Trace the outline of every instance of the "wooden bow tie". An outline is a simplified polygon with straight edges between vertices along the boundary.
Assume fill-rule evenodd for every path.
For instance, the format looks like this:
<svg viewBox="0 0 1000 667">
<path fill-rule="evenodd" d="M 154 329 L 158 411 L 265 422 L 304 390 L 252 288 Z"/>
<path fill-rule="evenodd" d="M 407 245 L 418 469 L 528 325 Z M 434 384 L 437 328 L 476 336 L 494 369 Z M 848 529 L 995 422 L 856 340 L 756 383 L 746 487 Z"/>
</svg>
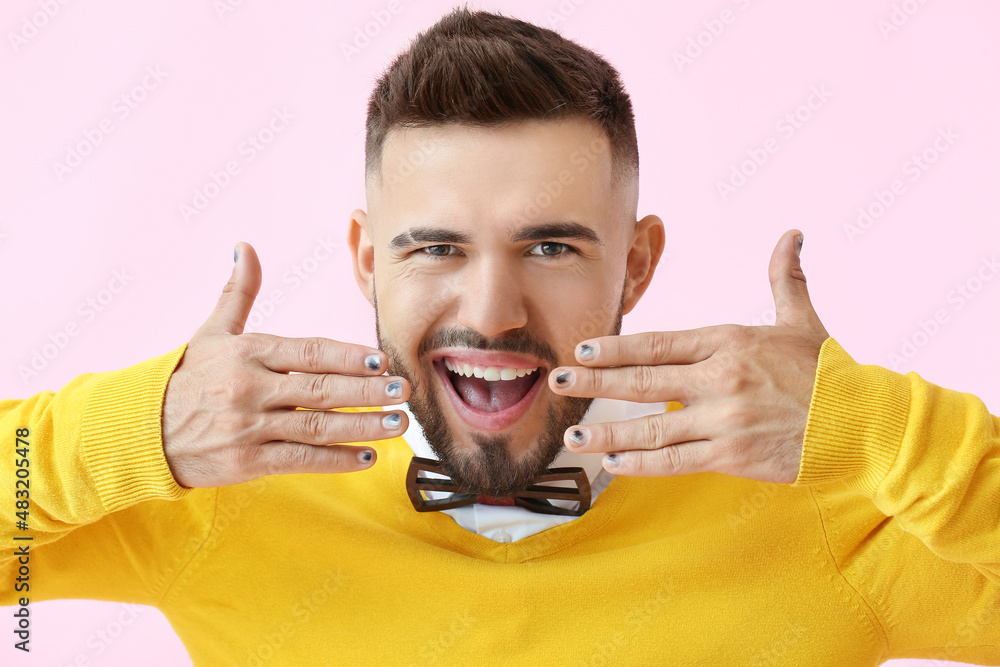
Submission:
<svg viewBox="0 0 1000 667">
<path fill-rule="evenodd" d="M 478 503 L 500 505 L 516 505 L 534 512 L 559 515 L 580 516 L 589 509 L 591 500 L 591 488 L 586 473 L 582 467 L 567 467 L 549 468 L 546 473 L 535 480 L 536 484 L 519 493 L 507 498 L 495 498 L 488 496 L 457 492 L 456 485 L 441 468 L 439 462 L 432 459 L 414 456 L 411 461 L 406 476 L 407 493 L 415 509 L 421 512 L 445 510 Z M 553 505 L 546 499 L 559 499 L 579 501 L 579 509 L 573 510 Z M 432 500 L 423 498 L 422 491 L 444 491 L 453 492 L 450 497 Z M 575 482 L 576 488 L 553 486 L 540 486 L 536 482 L 551 482 L 569 480 Z M 417 476 L 422 471 L 445 475 L 444 479 Z"/>
</svg>

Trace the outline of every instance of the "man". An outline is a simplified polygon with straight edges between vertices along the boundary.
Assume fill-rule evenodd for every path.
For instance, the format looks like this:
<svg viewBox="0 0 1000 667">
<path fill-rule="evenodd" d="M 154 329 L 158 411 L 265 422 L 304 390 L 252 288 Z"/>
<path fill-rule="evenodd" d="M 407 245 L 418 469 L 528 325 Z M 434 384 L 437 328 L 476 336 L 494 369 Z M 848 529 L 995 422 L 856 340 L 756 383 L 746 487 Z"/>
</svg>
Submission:
<svg viewBox="0 0 1000 667">
<path fill-rule="evenodd" d="M 18 576 L 21 543 L 30 544 L 31 600 L 80 597 L 154 604 L 166 615 L 198 664 L 761 664 L 872 665 L 904 655 L 1000 664 L 1000 423 L 977 398 L 854 361 L 827 333 L 808 300 L 797 229 L 780 238 L 769 267 L 778 315 L 775 327 L 731 326 L 619 336 L 621 321 L 646 291 L 664 247 L 663 223 L 655 215 L 637 219 L 638 154 L 630 101 L 613 68 L 599 56 L 547 30 L 502 16 L 458 9 L 416 39 L 375 84 L 367 121 L 367 211 L 353 211 L 348 234 L 358 285 L 376 309 L 379 350 L 325 339 L 288 339 L 242 332 L 262 278 L 253 248 L 238 243 L 236 268 L 213 314 L 190 341 L 168 354 L 123 370 L 77 378 L 58 392 L 0 404 L 0 426 L 30 458 L 30 532 L 4 514 L 3 568 L 12 583 Z M 577 490 L 545 504 L 521 504 L 550 466 L 584 468 Z M 456 494 L 417 489 L 413 455 L 437 460 Z M 21 605 L 13 584 L 4 587 L 0 604 Z M 18 467 L 6 466 L 3 484 L 14 494 Z M 457 498 L 462 505 L 435 512 L 433 502 Z"/>
</svg>

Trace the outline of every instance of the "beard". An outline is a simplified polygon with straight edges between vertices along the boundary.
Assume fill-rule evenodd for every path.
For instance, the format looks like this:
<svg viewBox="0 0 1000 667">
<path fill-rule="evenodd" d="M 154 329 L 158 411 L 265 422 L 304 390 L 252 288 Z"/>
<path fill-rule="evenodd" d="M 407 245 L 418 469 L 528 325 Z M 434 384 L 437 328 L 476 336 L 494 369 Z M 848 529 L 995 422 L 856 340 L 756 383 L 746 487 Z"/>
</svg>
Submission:
<svg viewBox="0 0 1000 667">
<path fill-rule="evenodd" d="M 550 346 L 534 337 L 525 329 L 518 329 L 501 338 L 489 339 L 468 328 L 450 328 L 429 335 L 420 342 L 416 361 L 422 372 L 418 375 L 393 343 L 382 335 L 373 278 L 373 298 L 378 346 L 388 357 L 388 373 L 405 378 L 412 385 L 408 407 L 417 420 L 430 447 L 440 461 L 441 468 L 449 475 L 461 492 L 498 497 L 509 496 L 527 489 L 539 476 L 543 475 L 563 448 L 563 435 L 569 427 L 579 423 L 591 405 L 593 398 L 551 395 L 536 446 L 515 458 L 510 452 L 511 435 L 476 432 L 469 433 L 476 447 L 466 451 L 458 447 L 431 384 L 436 372 L 431 364 L 420 362 L 430 350 L 453 346 L 488 351 L 530 354 L 544 360 L 551 370 L 559 364 Z M 624 284 L 611 332 L 594 335 L 618 335 L 621 329 L 625 292 Z M 429 378 L 427 383 L 420 382 L 420 377 Z"/>
</svg>

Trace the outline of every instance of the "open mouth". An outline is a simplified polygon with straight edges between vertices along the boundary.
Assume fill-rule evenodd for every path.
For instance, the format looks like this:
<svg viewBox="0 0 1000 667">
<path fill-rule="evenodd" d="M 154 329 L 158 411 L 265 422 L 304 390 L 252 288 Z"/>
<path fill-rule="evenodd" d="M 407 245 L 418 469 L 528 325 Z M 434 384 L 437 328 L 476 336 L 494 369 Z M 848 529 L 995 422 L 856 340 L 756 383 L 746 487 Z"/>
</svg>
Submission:
<svg viewBox="0 0 1000 667">
<path fill-rule="evenodd" d="M 482 430 L 500 430 L 512 424 L 526 412 L 539 392 L 547 372 L 544 366 L 530 366 L 522 362 L 511 360 L 515 365 L 507 366 L 482 362 L 475 364 L 458 356 L 446 355 L 433 360 L 433 365 L 441 378 L 451 401 L 459 415 L 472 426 Z"/>
</svg>

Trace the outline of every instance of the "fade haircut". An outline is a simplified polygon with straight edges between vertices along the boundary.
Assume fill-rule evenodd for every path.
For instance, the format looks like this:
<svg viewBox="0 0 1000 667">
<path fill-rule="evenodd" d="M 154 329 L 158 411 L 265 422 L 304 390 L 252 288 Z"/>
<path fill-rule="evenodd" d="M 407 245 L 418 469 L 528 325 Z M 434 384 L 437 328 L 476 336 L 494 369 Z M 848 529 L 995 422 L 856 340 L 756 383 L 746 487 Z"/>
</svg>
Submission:
<svg viewBox="0 0 1000 667">
<path fill-rule="evenodd" d="M 458 7 L 416 37 L 380 76 L 369 99 L 366 124 L 365 165 L 366 180 L 382 186 L 381 162 L 386 137 L 392 128 L 427 127 L 457 123 L 481 127 L 498 127 L 524 120 L 552 120 L 581 116 L 598 122 L 609 140 L 613 184 L 617 187 L 638 179 L 639 156 L 631 101 L 616 69 L 601 56 L 554 31 L 499 14 Z"/>
</svg>

